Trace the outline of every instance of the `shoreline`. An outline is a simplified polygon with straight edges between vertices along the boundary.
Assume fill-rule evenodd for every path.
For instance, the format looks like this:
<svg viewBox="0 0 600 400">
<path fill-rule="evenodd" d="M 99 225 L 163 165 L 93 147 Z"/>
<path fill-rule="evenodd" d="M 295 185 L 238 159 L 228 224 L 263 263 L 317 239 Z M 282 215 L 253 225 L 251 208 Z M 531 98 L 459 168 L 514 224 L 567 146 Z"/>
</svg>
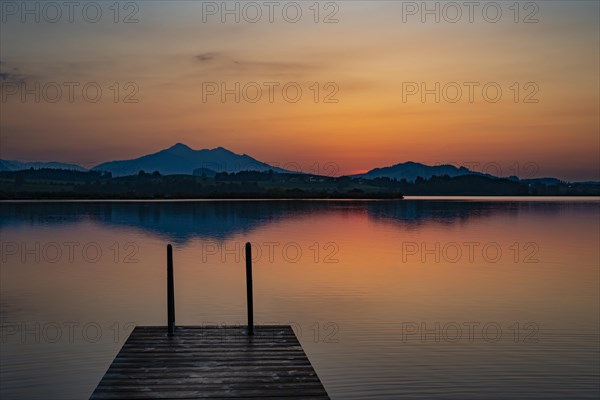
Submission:
<svg viewBox="0 0 600 400">
<path fill-rule="evenodd" d="M 94 203 L 166 203 L 170 202 L 177 203 L 210 202 L 324 202 L 362 202 L 407 201 L 533 201 L 531 202 L 556 201 L 591 202 L 600 202 L 600 196 L 453 196 L 442 195 L 438 196 L 404 196 L 401 198 L 169 198 L 163 198 L 159 199 L 151 198 L 129 198 L 119 199 L 115 198 L 51 199 L 0 199 L 0 203 Z"/>
</svg>

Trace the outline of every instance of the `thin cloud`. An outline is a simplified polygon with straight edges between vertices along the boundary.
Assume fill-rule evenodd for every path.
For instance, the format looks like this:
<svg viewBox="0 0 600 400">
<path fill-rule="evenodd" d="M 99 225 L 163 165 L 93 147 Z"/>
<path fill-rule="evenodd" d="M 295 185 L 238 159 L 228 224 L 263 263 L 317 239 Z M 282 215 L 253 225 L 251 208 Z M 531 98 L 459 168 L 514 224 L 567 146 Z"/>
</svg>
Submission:
<svg viewBox="0 0 600 400">
<path fill-rule="evenodd" d="M 196 59 L 201 62 L 203 62 L 203 63 L 212 61 L 216 59 L 220 56 L 220 54 L 215 52 L 205 52 L 207 53 L 202 53 L 196 56 Z"/>
<path fill-rule="evenodd" d="M 303 63 L 284 62 L 272 61 L 262 61 L 244 60 L 232 57 L 222 53 L 214 52 L 206 52 L 197 55 L 194 57 L 197 62 L 204 64 L 209 68 L 217 69 L 222 72 L 241 73 L 245 72 L 288 75 L 289 74 L 300 75 L 320 70 L 321 68 L 314 65 Z"/>
</svg>

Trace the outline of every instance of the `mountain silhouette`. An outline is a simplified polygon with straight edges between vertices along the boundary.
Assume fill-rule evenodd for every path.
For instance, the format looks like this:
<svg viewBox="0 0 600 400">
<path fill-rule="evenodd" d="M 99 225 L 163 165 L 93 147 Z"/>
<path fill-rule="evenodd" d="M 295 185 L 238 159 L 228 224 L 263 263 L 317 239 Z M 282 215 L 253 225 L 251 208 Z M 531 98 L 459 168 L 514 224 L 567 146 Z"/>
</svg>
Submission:
<svg viewBox="0 0 600 400">
<path fill-rule="evenodd" d="M 16 171 L 30 169 L 30 168 L 37 169 L 60 169 L 80 171 L 87 171 L 87 169 L 78 165 L 74 164 L 55 162 L 22 162 L 14 160 L 0 160 L 0 171 Z"/>
<path fill-rule="evenodd" d="M 157 171 L 163 175 L 172 175 L 177 174 L 213 177 L 220 172 L 232 172 L 250 171 L 265 172 L 271 170 L 278 173 L 298 173 L 270 165 L 245 154 L 240 155 L 222 147 L 207 149 L 195 150 L 182 143 L 178 143 L 166 149 L 134 159 L 104 162 L 91 169 L 95 171 L 104 171 L 111 172 L 113 177 L 136 175 L 141 171 L 152 173 Z M 374 169 L 363 174 L 351 175 L 350 178 L 364 178 L 368 179 L 387 178 L 400 180 L 405 179 L 409 182 L 414 182 L 418 177 L 429 179 L 434 176 L 443 176 L 456 177 L 466 175 L 474 175 L 492 178 L 499 178 L 496 176 L 471 170 L 465 167 L 457 167 L 449 164 L 432 166 L 411 161 Z M 16 171 L 30 169 L 60 169 L 81 171 L 89 170 L 76 164 L 56 162 L 24 162 L 0 159 L 0 171 Z M 550 177 L 522 179 L 514 176 L 507 178 L 529 184 L 537 184 L 556 185 L 565 182 L 559 179 Z M 596 184 L 599 182 L 586 182 Z"/>
<path fill-rule="evenodd" d="M 109 171 L 114 176 L 122 176 L 133 175 L 143 171 L 151 173 L 157 171 L 164 175 L 182 174 L 191 175 L 197 170 L 207 170 L 219 172 L 257 171 L 261 172 L 271 170 L 282 173 L 287 173 L 288 171 L 257 160 L 245 154 L 240 155 L 221 147 L 210 149 L 195 150 L 184 144 L 178 143 L 172 147 L 134 159 L 105 162 L 92 168 L 97 171 Z"/>
<path fill-rule="evenodd" d="M 364 174 L 354 175 L 351 177 L 358 178 L 374 179 L 377 178 L 388 178 L 400 180 L 405 179 L 409 182 L 414 182 L 418 176 L 424 179 L 429 179 L 433 176 L 446 176 L 453 177 L 465 175 L 477 175 L 489 177 L 494 177 L 494 176 L 473 171 L 465 167 L 457 167 L 448 164 L 444 165 L 432 166 L 410 161 L 387 167 L 373 169 Z"/>
</svg>

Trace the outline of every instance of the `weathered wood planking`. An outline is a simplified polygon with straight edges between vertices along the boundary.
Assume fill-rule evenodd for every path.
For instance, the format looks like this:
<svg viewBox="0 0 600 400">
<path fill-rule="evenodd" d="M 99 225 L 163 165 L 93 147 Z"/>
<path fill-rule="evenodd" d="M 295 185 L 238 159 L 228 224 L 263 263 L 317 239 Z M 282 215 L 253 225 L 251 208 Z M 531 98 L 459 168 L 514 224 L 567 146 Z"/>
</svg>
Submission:
<svg viewBox="0 0 600 400">
<path fill-rule="evenodd" d="M 257 398 L 330 399 L 290 326 L 256 326 L 254 336 L 247 335 L 245 327 L 178 327 L 174 336 L 168 338 L 166 327 L 136 327 L 133 331 L 92 395 L 91 400 L 110 399 L 177 399 L 242 398 L 247 400 Z"/>
</svg>

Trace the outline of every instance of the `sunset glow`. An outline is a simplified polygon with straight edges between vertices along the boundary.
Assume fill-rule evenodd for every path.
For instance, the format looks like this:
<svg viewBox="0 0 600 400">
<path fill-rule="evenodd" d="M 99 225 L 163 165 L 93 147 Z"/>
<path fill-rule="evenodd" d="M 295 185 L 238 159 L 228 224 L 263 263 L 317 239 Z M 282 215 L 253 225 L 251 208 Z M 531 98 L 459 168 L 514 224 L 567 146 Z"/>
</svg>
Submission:
<svg viewBox="0 0 600 400">
<path fill-rule="evenodd" d="M 0 43 L 2 79 L 1 159 L 74 162 L 90 167 L 105 161 L 137 157 L 183 142 L 195 149 L 221 147 L 277 165 L 296 164 L 306 171 L 335 163 L 337 175 L 354 173 L 410 160 L 430 164 L 451 163 L 476 165 L 473 169 L 500 168 L 503 176 L 523 175 L 522 166 L 535 164 L 535 177 L 553 176 L 572 180 L 599 180 L 599 58 L 598 1 L 542 2 L 529 23 L 523 21 L 535 10 L 521 9 L 518 16 L 502 1 L 502 18 L 491 24 L 477 8 L 470 23 L 467 8 L 457 23 L 448 22 L 452 10 L 440 11 L 440 22 L 406 7 L 407 2 L 346 2 L 338 2 L 339 10 L 320 8 L 318 24 L 309 3 L 302 3 L 303 17 L 296 23 L 287 22 L 276 10 L 270 23 L 266 8 L 258 22 L 245 21 L 256 15 L 240 7 L 238 24 L 232 14 L 222 23 L 220 13 L 200 2 L 140 2 L 136 23 L 115 23 L 107 4 L 99 23 L 87 23 L 76 10 L 73 22 L 45 23 L 22 23 L 20 14 L 4 9 Z M 86 100 L 82 90 L 91 81 L 102 89 L 102 97 L 95 103 Z M 40 84 L 38 103 L 34 94 L 24 94 L 10 82 L 24 82 L 28 91 Z M 61 100 L 52 103 L 53 89 L 51 82 L 63 88 Z M 65 82 L 77 82 L 72 103 Z M 330 13 L 337 22 L 322 23 Z M 303 95 L 293 103 L 298 86 Z M 121 10 L 120 20 L 132 10 Z M 430 91 L 423 99 L 421 89 Z M 222 89 L 231 91 L 223 97 Z"/>
</svg>

